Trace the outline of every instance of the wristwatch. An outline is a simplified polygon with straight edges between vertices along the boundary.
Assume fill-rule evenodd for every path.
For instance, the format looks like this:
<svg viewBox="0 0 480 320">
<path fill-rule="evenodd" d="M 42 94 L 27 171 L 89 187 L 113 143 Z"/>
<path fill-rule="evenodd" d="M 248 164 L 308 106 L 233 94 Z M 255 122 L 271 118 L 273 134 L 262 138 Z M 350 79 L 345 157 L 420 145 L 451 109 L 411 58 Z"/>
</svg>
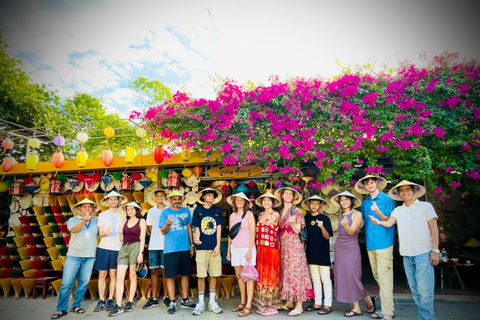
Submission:
<svg viewBox="0 0 480 320">
<path fill-rule="evenodd" d="M 440 252 L 440 250 L 438 249 L 432 249 L 433 252 L 439 254 Z"/>
</svg>

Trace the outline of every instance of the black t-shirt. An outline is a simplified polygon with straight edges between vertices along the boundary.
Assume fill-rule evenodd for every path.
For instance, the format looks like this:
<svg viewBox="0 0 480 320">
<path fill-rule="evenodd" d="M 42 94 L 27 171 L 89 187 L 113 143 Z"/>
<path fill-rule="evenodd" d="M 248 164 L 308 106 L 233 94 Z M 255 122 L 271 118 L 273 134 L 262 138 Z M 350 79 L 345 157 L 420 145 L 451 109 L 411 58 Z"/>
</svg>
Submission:
<svg viewBox="0 0 480 320">
<path fill-rule="evenodd" d="M 212 206 L 211 208 L 207 209 L 202 206 L 199 207 L 197 206 L 194 211 L 192 219 L 192 226 L 197 227 L 200 231 L 200 241 L 203 243 L 200 245 L 196 245 L 196 250 L 213 250 L 217 244 L 217 240 L 216 236 L 217 226 L 223 224 L 223 219 L 222 212 L 220 208 L 216 206 Z"/>
<path fill-rule="evenodd" d="M 308 264 L 311 264 L 323 266 L 331 266 L 330 255 L 330 246 L 329 241 L 324 238 L 322 234 L 322 230 L 317 226 L 316 220 L 323 221 L 324 226 L 330 236 L 333 236 L 333 231 L 331 225 L 330 219 L 326 216 L 322 214 L 316 216 L 312 216 L 309 212 L 305 217 L 305 221 L 307 229 L 308 235 L 308 239 L 306 243 L 306 253 Z"/>
</svg>

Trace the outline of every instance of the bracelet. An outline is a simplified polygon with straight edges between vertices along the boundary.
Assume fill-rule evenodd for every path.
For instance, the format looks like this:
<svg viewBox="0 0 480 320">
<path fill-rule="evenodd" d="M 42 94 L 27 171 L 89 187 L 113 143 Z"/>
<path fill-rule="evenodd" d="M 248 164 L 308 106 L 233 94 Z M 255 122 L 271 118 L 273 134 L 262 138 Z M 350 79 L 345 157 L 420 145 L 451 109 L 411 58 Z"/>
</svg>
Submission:
<svg viewBox="0 0 480 320">
<path fill-rule="evenodd" d="M 190 247 L 195 247 L 195 245 L 193 244 L 191 244 Z"/>
</svg>

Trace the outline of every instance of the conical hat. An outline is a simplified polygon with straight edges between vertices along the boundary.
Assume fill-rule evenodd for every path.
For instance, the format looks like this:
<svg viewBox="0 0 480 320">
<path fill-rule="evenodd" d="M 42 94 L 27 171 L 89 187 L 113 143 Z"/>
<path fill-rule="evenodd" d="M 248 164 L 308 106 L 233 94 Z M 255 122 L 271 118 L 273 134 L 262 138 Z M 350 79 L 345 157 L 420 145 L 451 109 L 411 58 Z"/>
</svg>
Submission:
<svg viewBox="0 0 480 320">
<path fill-rule="evenodd" d="M 354 199 L 354 208 L 357 207 L 361 206 L 361 201 L 354 195 L 348 191 L 345 191 L 331 197 L 331 204 L 337 207 L 341 207 L 339 200 L 341 196 L 345 196 L 350 197 Z"/>
<path fill-rule="evenodd" d="M 417 199 L 423 196 L 426 192 L 426 188 L 418 184 L 405 180 L 403 180 L 391 189 L 388 193 L 389 197 L 397 201 L 403 201 L 399 194 L 399 187 L 407 185 L 410 185 L 414 187 L 414 193 L 413 197 Z"/>
<path fill-rule="evenodd" d="M 123 212 L 127 213 L 127 207 L 130 206 L 134 207 L 136 209 L 137 213 L 140 213 L 143 217 L 145 213 L 145 212 L 142 208 L 142 207 L 137 204 L 137 203 L 133 201 L 123 205 L 120 207 L 125 211 Z"/>
<path fill-rule="evenodd" d="M 256 199 L 255 202 L 258 206 L 263 207 L 262 203 L 262 199 L 265 198 L 271 198 L 273 203 L 273 208 L 277 207 L 281 205 L 281 201 L 277 198 L 271 193 L 269 192 L 267 192 L 263 194 Z"/>
<path fill-rule="evenodd" d="M 227 203 L 231 206 L 233 206 L 233 203 L 234 199 L 232 198 L 238 197 L 243 199 L 246 200 L 248 208 L 246 209 L 249 209 L 253 207 L 253 204 L 243 192 L 241 192 L 230 196 L 226 198 Z"/>
<path fill-rule="evenodd" d="M 80 210 L 79 207 L 84 204 L 91 204 L 93 205 L 93 209 L 92 214 L 97 213 L 100 209 L 99 205 L 98 205 L 94 202 L 86 198 L 76 204 L 71 208 L 71 212 L 76 216 L 80 214 Z"/>
<path fill-rule="evenodd" d="M 366 176 L 362 178 L 359 181 L 358 180 L 354 186 L 354 189 L 358 192 L 362 194 L 369 194 L 369 192 L 364 188 L 363 181 L 370 178 L 376 178 L 378 182 L 378 190 L 380 191 L 384 189 L 387 185 L 387 180 L 384 178 L 380 176 L 372 175 L 366 175 Z"/>
<path fill-rule="evenodd" d="M 204 204 L 203 193 L 207 191 L 209 191 L 215 193 L 215 197 L 213 203 L 214 204 L 215 204 L 221 201 L 222 197 L 222 195 L 220 191 L 210 188 L 206 188 L 200 191 L 196 194 L 197 200 L 200 204 Z"/>
<path fill-rule="evenodd" d="M 158 205 L 157 204 L 155 200 L 155 196 L 158 191 L 160 191 L 164 192 L 167 197 L 169 193 L 170 192 L 165 189 L 154 189 L 147 194 L 147 198 L 146 199 L 149 204 L 154 207 Z"/>
<path fill-rule="evenodd" d="M 274 196 L 278 198 L 276 199 L 282 199 L 283 192 L 286 190 L 290 190 L 293 191 L 294 195 L 293 196 L 292 204 L 295 205 L 299 204 L 302 200 L 302 196 L 299 192 L 292 188 L 288 187 L 283 187 L 281 188 L 280 188 L 274 192 Z"/>
<path fill-rule="evenodd" d="M 302 207 L 303 208 L 308 211 L 312 211 L 311 210 L 309 206 L 309 202 L 312 200 L 317 200 L 321 202 L 320 211 L 324 211 L 328 210 L 330 206 L 327 200 L 324 199 L 316 195 L 314 195 L 302 201 L 301 205 Z M 322 203 L 323 201 L 323 205 Z"/>
<path fill-rule="evenodd" d="M 113 197 L 118 197 L 120 198 L 119 205 L 120 206 L 124 204 L 128 201 L 126 197 L 114 191 L 112 191 L 106 195 L 100 202 L 100 205 L 104 206 L 109 207 L 107 200 L 108 198 Z"/>
</svg>

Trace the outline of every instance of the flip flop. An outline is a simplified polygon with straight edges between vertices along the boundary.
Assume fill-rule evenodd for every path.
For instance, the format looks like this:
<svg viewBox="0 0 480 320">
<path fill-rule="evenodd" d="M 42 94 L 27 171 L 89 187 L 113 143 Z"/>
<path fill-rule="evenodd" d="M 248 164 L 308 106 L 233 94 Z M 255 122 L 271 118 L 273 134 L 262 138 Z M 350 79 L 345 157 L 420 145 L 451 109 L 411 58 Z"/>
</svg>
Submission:
<svg viewBox="0 0 480 320">
<path fill-rule="evenodd" d="M 293 309 L 293 310 L 290 311 L 287 315 L 291 317 L 293 317 L 301 315 L 303 312 L 298 311 Z"/>
<path fill-rule="evenodd" d="M 322 310 L 322 307 L 315 307 L 315 305 L 313 304 L 309 306 L 304 310 L 308 311 L 321 310 Z"/>
<path fill-rule="evenodd" d="M 344 314 L 345 317 L 350 317 L 359 316 L 363 314 L 361 313 L 359 313 L 355 312 L 353 309 Z M 350 313 L 352 313 L 351 315 L 347 315 Z"/>
<path fill-rule="evenodd" d="M 50 317 L 52 318 L 50 319 L 58 319 L 64 316 L 65 315 L 69 314 L 68 313 L 67 311 L 58 311 Z"/>
<path fill-rule="evenodd" d="M 326 315 L 332 312 L 332 311 L 331 307 L 330 309 L 328 309 L 324 307 L 322 307 L 318 312 L 319 315 Z"/>
</svg>

